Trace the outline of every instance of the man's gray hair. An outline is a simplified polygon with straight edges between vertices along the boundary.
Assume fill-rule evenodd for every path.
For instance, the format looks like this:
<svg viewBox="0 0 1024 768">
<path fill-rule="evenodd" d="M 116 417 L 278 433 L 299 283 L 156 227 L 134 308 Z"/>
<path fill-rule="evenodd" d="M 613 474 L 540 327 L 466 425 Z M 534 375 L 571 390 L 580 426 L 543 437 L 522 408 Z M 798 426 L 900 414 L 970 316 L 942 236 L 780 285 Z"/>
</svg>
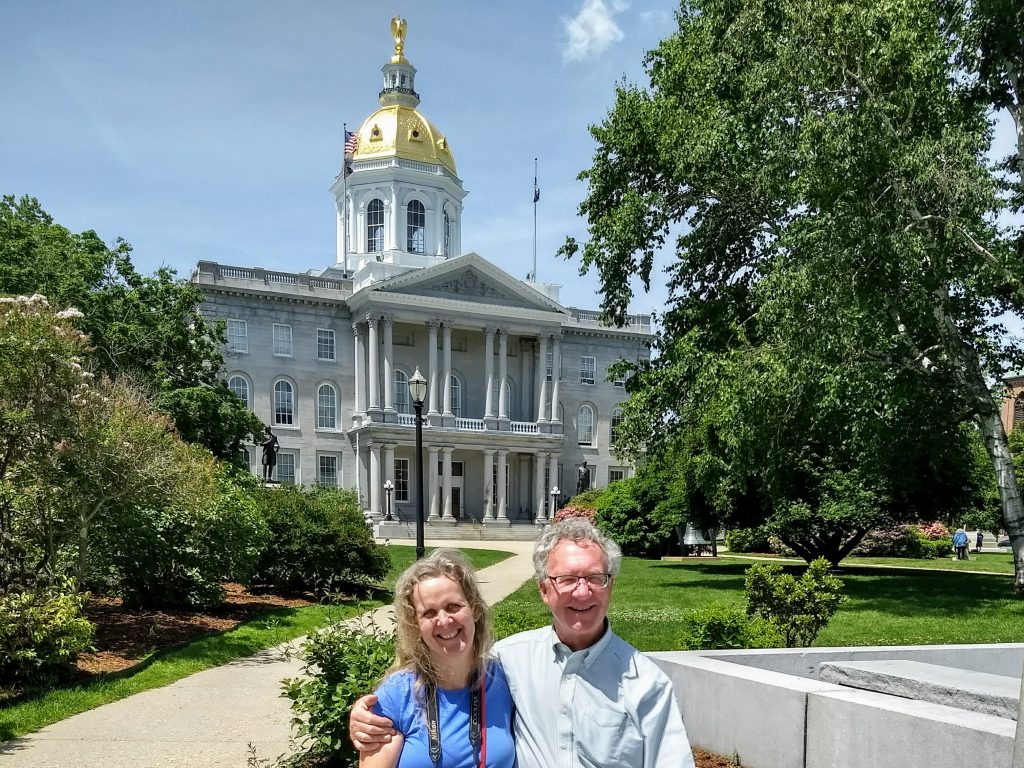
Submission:
<svg viewBox="0 0 1024 768">
<path fill-rule="evenodd" d="M 608 572 L 614 577 L 619 573 L 622 555 L 619 546 L 612 540 L 599 531 L 593 524 L 584 518 L 568 518 L 560 522 L 547 526 L 537 540 L 533 554 L 533 558 L 536 580 L 541 582 L 548 577 L 547 564 L 552 552 L 561 541 L 590 542 L 601 548 L 606 559 Z"/>
</svg>

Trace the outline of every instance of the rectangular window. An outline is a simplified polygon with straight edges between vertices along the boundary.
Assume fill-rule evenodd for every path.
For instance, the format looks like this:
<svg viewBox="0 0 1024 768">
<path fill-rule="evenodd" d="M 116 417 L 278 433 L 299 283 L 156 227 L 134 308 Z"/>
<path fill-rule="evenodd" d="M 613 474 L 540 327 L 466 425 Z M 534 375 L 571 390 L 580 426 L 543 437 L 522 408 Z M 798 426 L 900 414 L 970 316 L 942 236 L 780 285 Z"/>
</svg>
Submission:
<svg viewBox="0 0 1024 768">
<path fill-rule="evenodd" d="M 626 470 L 621 467 L 610 467 L 608 479 L 609 484 L 624 480 L 626 477 Z"/>
<path fill-rule="evenodd" d="M 236 353 L 248 353 L 247 334 L 247 322 L 244 320 L 232 319 L 227 319 L 227 327 L 228 351 Z"/>
<path fill-rule="evenodd" d="M 549 349 L 546 356 L 546 377 L 547 381 L 551 381 L 553 374 L 553 351 Z"/>
<path fill-rule="evenodd" d="M 273 324 L 273 342 L 272 351 L 274 356 L 292 356 L 292 326 L 283 324 Z"/>
<path fill-rule="evenodd" d="M 318 476 L 317 481 L 319 485 L 329 487 L 338 487 L 338 457 L 331 455 L 318 455 Z"/>
<path fill-rule="evenodd" d="M 596 358 L 592 356 L 584 356 L 581 358 L 580 379 L 580 383 L 583 384 L 593 385 L 595 383 L 596 367 Z"/>
<path fill-rule="evenodd" d="M 317 359 L 327 361 L 336 361 L 335 331 L 328 329 L 318 329 L 317 334 Z"/>
<path fill-rule="evenodd" d="M 397 458 L 394 461 L 394 470 L 395 502 L 410 502 L 409 480 L 410 476 L 409 465 L 409 459 Z"/>
<path fill-rule="evenodd" d="M 279 451 L 277 456 L 276 473 L 276 480 L 283 485 L 295 485 L 297 481 L 296 472 L 296 455 L 292 452 Z"/>
</svg>

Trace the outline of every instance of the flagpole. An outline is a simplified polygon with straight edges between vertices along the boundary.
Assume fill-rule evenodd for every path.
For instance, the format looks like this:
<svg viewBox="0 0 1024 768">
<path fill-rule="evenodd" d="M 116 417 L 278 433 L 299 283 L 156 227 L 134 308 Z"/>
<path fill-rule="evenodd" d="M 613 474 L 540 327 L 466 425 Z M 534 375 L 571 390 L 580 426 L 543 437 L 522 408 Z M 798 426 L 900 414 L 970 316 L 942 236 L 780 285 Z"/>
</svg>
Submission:
<svg viewBox="0 0 1024 768">
<path fill-rule="evenodd" d="M 532 278 L 533 282 L 537 283 L 537 203 L 539 199 L 539 188 L 537 182 L 537 159 L 535 156 L 535 174 L 534 185 L 533 208 L 533 265 Z"/>
<path fill-rule="evenodd" d="M 343 123 L 343 163 L 342 167 L 343 183 L 343 211 L 342 215 L 343 223 L 342 252 L 343 250 L 343 266 L 345 277 L 349 276 L 348 263 L 349 217 L 349 206 L 347 194 L 347 187 L 348 165 L 347 148 L 348 140 L 347 123 Z"/>
</svg>

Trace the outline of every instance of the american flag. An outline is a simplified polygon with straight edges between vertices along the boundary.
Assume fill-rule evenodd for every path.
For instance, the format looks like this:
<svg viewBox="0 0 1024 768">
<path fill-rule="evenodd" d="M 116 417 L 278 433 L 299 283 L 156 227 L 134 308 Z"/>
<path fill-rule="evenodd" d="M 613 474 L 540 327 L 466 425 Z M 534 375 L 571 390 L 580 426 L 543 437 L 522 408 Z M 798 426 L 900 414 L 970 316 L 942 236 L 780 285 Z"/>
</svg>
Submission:
<svg viewBox="0 0 1024 768">
<path fill-rule="evenodd" d="M 358 144 L 358 138 L 357 134 L 346 130 L 345 135 L 344 153 L 345 157 L 351 157 L 356 151 Z"/>
<path fill-rule="evenodd" d="M 535 178 L 534 191 L 533 202 L 536 203 L 540 200 L 540 192 L 536 177 Z"/>
</svg>

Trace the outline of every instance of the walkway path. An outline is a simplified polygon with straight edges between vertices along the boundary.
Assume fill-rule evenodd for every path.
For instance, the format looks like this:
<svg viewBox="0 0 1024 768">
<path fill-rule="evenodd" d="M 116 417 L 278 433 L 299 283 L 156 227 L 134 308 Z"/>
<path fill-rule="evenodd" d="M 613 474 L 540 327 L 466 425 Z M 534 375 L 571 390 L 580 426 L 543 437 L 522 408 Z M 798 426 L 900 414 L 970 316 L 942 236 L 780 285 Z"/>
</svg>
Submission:
<svg viewBox="0 0 1024 768">
<path fill-rule="evenodd" d="M 920 567 L 856 562 L 856 557 L 842 562 L 840 567 L 861 568 L 872 568 L 890 570 L 936 572 L 979 575 L 1013 577 L 1014 573 L 1003 573 L 992 571 L 929 567 Z M 770 562 L 787 563 L 805 565 L 806 561 L 799 558 L 775 557 L 741 554 L 723 553 L 719 552 L 719 556 L 723 558 L 741 560 Z"/>
<path fill-rule="evenodd" d="M 0 744 L 0 768 L 196 768 L 245 767 L 251 742 L 261 758 L 275 758 L 288 750 L 290 714 L 288 701 L 280 696 L 282 678 L 298 675 L 300 662 L 286 659 L 282 646 L 186 678 L 162 688 L 155 689 L 82 713 L 25 737 Z M 492 604 L 506 597 L 532 576 L 532 542 L 499 542 L 493 541 L 453 542 L 430 540 L 428 546 L 465 546 L 512 551 L 514 556 L 479 572 L 484 598 Z M 378 624 L 390 624 L 389 609 L 378 609 L 374 617 Z"/>
</svg>

